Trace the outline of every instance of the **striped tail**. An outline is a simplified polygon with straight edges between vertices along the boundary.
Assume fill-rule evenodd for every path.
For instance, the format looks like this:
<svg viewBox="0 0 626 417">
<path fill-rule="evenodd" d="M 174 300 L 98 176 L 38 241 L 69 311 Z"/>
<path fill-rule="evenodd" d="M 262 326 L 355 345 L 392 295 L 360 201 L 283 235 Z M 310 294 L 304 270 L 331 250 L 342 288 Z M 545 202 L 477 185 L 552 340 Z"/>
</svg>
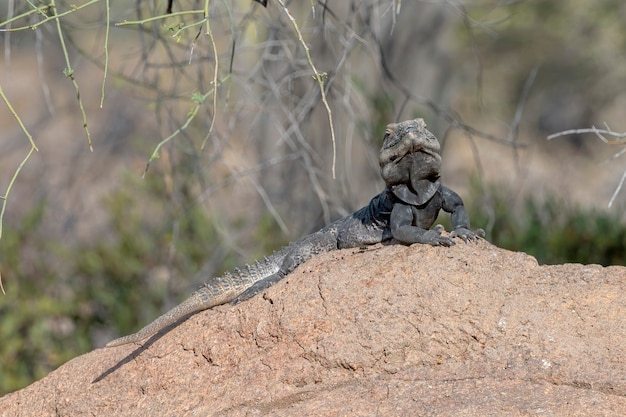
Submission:
<svg viewBox="0 0 626 417">
<path fill-rule="evenodd" d="M 248 265 L 242 270 L 238 268 L 232 273 L 227 272 L 223 276 L 214 278 L 192 294 L 190 297 L 137 332 L 114 340 L 106 344 L 106 347 L 113 347 L 131 343 L 139 342 L 186 317 L 203 310 L 226 303 L 234 299 L 255 283 L 274 274 L 278 273 L 283 256 L 282 250 L 266 258 L 262 262 L 256 261 L 255 265 Z"/>
</svg>

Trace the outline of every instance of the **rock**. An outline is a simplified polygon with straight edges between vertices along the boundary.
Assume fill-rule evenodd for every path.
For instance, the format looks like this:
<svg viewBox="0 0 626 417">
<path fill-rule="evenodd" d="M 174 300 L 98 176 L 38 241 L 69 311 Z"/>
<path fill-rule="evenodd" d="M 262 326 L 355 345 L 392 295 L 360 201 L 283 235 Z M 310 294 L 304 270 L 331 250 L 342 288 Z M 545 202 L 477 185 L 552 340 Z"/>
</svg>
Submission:
<svg viewBox="0 0 626 417">
<path fill-rule="evenodd" d="M 227 305 L 199 313 L 168 332 L 151 338 L 143 347 L 135 345 L 96 350 L 72 360 L 34 384 L 0 399 L 0 416 L 184 416 L 297 416 L 301 415 L 392 416 L 507 416 L 530 415 L 569 416 L 624 416 L 626 409 L 626 268 L 572 264 L 540 267 L 532 256 L 502 250 L 483 241 L 478 244 L 459 244 L 450 248 L 396 245 L 337 251 L 315 257 L 265 293 L 236 306 Z"/>
</svg>

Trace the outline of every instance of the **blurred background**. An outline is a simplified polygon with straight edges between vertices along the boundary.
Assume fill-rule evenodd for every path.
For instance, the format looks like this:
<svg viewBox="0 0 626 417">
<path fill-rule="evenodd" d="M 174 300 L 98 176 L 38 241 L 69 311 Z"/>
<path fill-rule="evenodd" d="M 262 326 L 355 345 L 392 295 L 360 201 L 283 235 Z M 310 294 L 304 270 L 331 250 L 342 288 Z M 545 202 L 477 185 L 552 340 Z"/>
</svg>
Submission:
<svg viewBox="0 0 626 417">
<path fill-rule="evenodd" d="M 4 94 L 0 110 L 0 189 L 2 208 L 0 272 L 6 294 L 0 294 L 0 395 L 23 387 L 75 356 L 101 346 L 113 337 L 133 332 L 187 296 L 206 279 L 260 257 L 359 208 L 383 189 L 377 158 L 386 124 L 422 116 L 443 145 L 443 183 L 462 195 L 474 226 L 487 230 L 487 240 L 501 247 L 534 255 L 543 264 L 574 262 L 625 265 L 625 190 L 616 193 L 625 174 L 624 142 L 626 99 L 626 3 L 620 0 L 573 1 L 403 1 L 397 0 L 287 1 L 269 0 L 267 9 L 252 0 L 200 1 L 178 0 L 167 16 L 168 1 L 107 2 L 103 0 L 39 2 L 0 0 L 0 85 Z M 552 133 L 595 127 L 613 132 L 607 145 L 596 134 L 580 132 L 547 140 Z M 320 89 L 320 78 L 332 117 L 332 129 Z M 33 136 L 32 145 L 19 123 Z"/>
</svg>

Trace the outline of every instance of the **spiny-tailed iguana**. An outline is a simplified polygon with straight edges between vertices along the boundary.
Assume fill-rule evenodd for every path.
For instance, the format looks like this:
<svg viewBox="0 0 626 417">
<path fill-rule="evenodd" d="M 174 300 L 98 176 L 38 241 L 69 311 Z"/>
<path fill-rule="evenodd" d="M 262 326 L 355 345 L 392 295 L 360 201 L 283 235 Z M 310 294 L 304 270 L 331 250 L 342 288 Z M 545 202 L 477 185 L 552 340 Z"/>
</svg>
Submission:
<svg viewBox="0 0 626 417">
<path fill-rule="evenodd" d="M 436 137 L 426 129 L 426 123 L 421 119 L 388 124 L 379 158 L 381 174 L 386 184 L 385 190 L 373 198 L 368 205 L 348 216 L 334 222 L 320 230 L 286 246 L 252 265 L 211 279 L 187 299 L 137 332 L 109 342 L 106 346 L 111 347 L 141 341 L 170 325 L 199 311 L 230 302 L 235 303 L 248 299 L 279 281 L 300 265 L 316 254 L 338 249 L 367 246 L 394 239 L 403 244 L 419 243 L 440 246 L 450 246 L 455 244 L 453 238 L 457 236 L 466 242 L 478 240 L 478 236 L 485 233 L 480 229 L 474 231 L 470 230 L 470 223 L 461 199 L 458 195 L 440 183 L 440 170 L 441 166 L 440 145 Z M 441 235 L 442 226 L 429 231 L 441 209 L 451 214 L 451 221 L 454 229 L 448 237 Z"/>
</svg>

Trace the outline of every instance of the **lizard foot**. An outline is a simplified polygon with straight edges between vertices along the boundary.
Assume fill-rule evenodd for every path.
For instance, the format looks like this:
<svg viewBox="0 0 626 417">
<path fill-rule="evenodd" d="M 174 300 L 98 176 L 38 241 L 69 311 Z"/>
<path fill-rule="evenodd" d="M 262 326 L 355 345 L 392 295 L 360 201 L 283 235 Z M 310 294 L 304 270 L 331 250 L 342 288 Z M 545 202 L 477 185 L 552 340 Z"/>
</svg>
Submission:
<svg viewBox="0 0 626 417">
<path fill-rule="evenodd" d="M 480 238 L 485 236 L 485 231 L 482 229 L 477 229 L 473 231 L 463 227 L 459 227 L 451 232 L 450 235 L 451 238 L 457 237 L 461 238 L 465 243 L 473 242 L 477 242 Z"/>
<path fill-rule="evenodd" d="M 446 230 L 442 225 L 438 224 L 431 230 L 425 232 L 420 238 L 418 242 L 420 243 L 429 244 L 433 246 L 443 246 L 447 247 L 455 245 L 454 240 L 450 237 L 442 236 L 441 233 Z"/>
<path fill-rule="evenodd" d="M 284 278 L 285 274 L 276 273 L 255 283 L 240 294 L 230 302 L 231 305 L 235 305 L 242 301 L 244 301 L 256 295 L 262 291 L 270 287 L 283 278 Z"/>
</svg>

